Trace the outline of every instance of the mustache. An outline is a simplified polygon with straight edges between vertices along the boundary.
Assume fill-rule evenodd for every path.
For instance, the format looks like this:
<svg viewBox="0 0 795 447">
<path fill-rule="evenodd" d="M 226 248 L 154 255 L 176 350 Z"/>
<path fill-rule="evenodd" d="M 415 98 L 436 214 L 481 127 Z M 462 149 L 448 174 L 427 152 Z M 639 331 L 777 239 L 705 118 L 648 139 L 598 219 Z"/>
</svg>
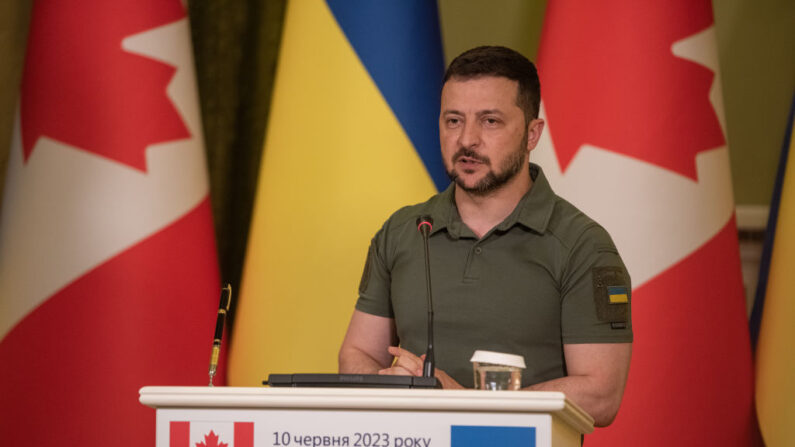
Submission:
<svg viewBox="0 0 795 447">
<path fill-rule="evenodd" d="M 470 158 L 486 165 L 490 165 L 490 159 L 486 156 L 481 155 L 468 148 L 462 147 L 454 154 L 452 160 L 454 164 L 459 158 L 465 157 Z"/>
</svg>

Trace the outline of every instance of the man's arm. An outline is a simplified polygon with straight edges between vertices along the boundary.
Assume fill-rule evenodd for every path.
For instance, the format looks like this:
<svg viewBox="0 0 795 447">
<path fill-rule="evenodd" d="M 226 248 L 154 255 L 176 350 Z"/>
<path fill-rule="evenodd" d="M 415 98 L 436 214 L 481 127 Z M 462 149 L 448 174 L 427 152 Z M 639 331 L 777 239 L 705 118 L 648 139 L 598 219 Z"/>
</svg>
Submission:
<svg viewBox="0 0 795 447">
<path fill-rule="evenodd" d="M 568 376 L 533 385 L 526 389 L 540 391 L 560 391 L 594 418 L 596 426 L 607 426 L 614 420 L 620 405 L 628 374 L 632 347 L 631 343 L 601 343 L 597 344 L 564 344 L 564 354 Z"/>
<path fill-rule="evenodd" d="M 339 352 L 338 360 L 340 373 L 377 374 L 379 370 L 389 367 L 393 359 L 387 348 L 398 343 L 394 319 L 372 315 L 355 309 L 351 319 L 346 335 Z"/>
<path fill-rule="evenodd" d="M 410 352 L 396 346 L 397 338 L 394 319 L 376 316 L 355 310 L 339 353 L 339 373 L 398 375 L 408 375 L 421 376 L 424 356 L 418 357 Z M 435 374 L 445 389 L 464 388 L 444 372 L 437 368 Z"/>
</svg>

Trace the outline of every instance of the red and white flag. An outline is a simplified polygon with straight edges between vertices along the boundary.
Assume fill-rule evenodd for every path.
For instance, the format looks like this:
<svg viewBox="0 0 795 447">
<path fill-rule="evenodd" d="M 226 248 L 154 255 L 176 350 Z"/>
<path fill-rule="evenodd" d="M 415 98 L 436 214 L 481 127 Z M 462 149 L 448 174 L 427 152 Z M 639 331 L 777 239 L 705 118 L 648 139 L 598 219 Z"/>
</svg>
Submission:
<svg viewBox="0 0 795 447">
<path fill-rule="evenodd" d="M 614 0 L 595 2 L 549 0 L 538 62 L 542 88 L 542 111 L 549 129 L 533 157 L 542 165 L 556 191 L 607 228 L 626 263 L 633 281 L 632 314 L 635 339 L 630 373 L 622 406 L 614 424 L 587 437 L 587 445 L 749 445 L 753 437 L 751 356 L 743 293 L 712 8 L 709 0 L 683 0 L 633 2 Z"/>
<path fill-rule="evenodd" d="M 170 421 L 169 426 L 169 447 L 254 447 L 254 422 L 228 422 L 206 421 L 195 422 L 183 421 Z"/>
<path fill-rule="evenodd" d="M 138 403 L 138 388 L 144 385 L 205 385 L 219 289 L 219 279 L 188 20 L 181 0 L 48 0 L 34 3 L 21 91 L 19 115 L 10 152 L 0 224 L 0 412 L 0 438 L 7 445 L 151 445 L 154 441 L 154 411 Z"/>
</svg>

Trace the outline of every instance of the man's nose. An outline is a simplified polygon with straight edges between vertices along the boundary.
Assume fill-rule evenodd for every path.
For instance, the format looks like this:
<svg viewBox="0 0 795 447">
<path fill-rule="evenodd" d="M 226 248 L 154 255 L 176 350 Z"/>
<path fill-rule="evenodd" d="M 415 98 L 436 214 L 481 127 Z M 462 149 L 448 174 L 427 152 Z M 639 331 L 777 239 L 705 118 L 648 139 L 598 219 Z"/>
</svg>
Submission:
<svg viewBox="0 0 795 447">
<path fill-rule="evenodd" d="M 469 122 L 464 123 L 463 127 L 459 136 L 459 146 L 467 148 L 473 148 L 478 146 L 481 140 L 480 126 L 475 122 L 467 121 Z"/>
</svg>

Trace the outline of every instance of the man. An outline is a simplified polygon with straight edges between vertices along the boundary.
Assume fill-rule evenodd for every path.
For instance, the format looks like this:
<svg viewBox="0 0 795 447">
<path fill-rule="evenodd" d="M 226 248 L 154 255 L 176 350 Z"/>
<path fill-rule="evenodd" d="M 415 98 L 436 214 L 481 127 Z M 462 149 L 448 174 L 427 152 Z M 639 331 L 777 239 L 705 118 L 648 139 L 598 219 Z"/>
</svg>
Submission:
<svg viewBox="0 0 795 447">
<path fill-rule="evenodd" d="M 448 189 L 424 203 L 404 208 L 392 215 L 372 241 L 360 288 L 360 296 L 339 354 L 340 372 L 421 375 L 427 319 L 423 246 L 415 224 L 418 215 L 430 215 L 435 223 L 429 239 L 434 301 L 436 374 L 445 389 L 471 386 L 473 379 L 469 358 L 477 348 L 522 355 L 528 365 L 522 376 L 525 389 L 562 391 L 595 418 L 596 425 L 609 425 L 618 411 L 629 367 L 632 337 L 629 296 L 629 277 L 606 230 L 553 193 L 540 168 L 528 160 L 543 131 L 544 121 L 538 118 L 540 91 L 535 65 L 515 51 L 500 47 L 478 47 L 456 57 L 445 74 L 439 121 L 442 158 L 453 183 Z"/>
</svg>

